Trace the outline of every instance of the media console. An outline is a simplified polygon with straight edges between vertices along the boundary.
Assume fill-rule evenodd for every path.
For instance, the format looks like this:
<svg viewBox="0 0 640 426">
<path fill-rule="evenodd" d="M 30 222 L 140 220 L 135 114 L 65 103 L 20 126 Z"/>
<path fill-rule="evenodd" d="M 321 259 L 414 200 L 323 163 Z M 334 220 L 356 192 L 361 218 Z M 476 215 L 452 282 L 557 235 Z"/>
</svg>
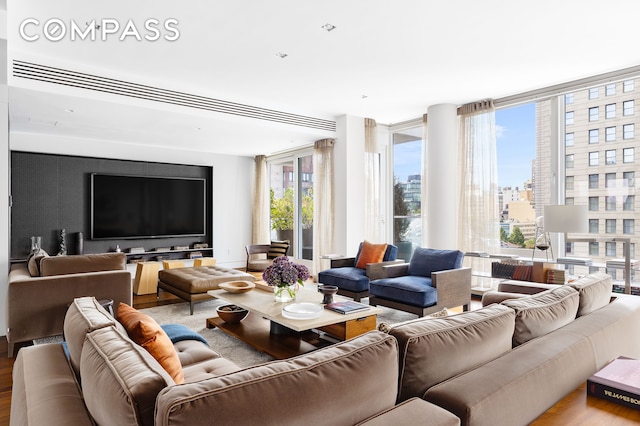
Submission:
<svg viewBox="0 0 640 426">
<path fill-rule="evenodd" d="M 126 252 L 125 254 L 127 258 L 127 263 L 134 263 L 146 261 L 182 259 L 191 259 L 199 257 L 213 257 L 213 248 L 208 247 L 206 248 L 193 248 L 177 250 L 154 250 L 132 253 Z"/>
</svg>

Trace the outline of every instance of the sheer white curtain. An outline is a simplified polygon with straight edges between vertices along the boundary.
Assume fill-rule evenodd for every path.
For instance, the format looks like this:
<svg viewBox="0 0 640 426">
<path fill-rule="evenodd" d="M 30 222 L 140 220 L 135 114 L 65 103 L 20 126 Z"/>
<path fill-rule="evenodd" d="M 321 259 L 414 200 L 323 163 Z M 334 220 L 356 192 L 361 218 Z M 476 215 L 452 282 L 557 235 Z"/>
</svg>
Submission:
<svg viewBox="0 0 640 426">
<path fill-rule="evenodd" d="M 496 253 L 499 248 L 499 231 L 497 173 L 496 138 L 495 129 L 495 109 L 492 100 L 487 100 L 465 105 L 459 108 L 460 124 L 459 148 L 461 164 L 459 166 L 461 187 L 460 192 L 459 215 L 459 249 L 463 251 L 485 251 L 489 253 Z M 474 270 L 479 269 L 482 262 L 477 266 L 473 264 Z"/>
<path fill-rule="evenodd" d="M 365 163 L 364 172 L 364 204 L 365 208 L 364 233 L 364 238 L 369 241 L 378 243 L 382 241 L 382 220 L 380 204 L 380 155 L 377 142 L 377 123 L 374 119 L 365 118 L 364 122 L 365 126 L 365 146 L 364 159 Z"/>
<path fill-rule="evenodd" d="M 428 221 L 427 215 L 428 210 L 427 206 L 428 200 L 427 187 L 428 189 L 428 173 L 427 169 L 428 161 L 427 157 L 428 153 L 428 114 L 423 114 L 423 140 L 422 151 L 423 155 L 422 164 L 421 189 L 421 231 L 422 235 L 421 240 L 421 247 L 428 247 L 428 231 L 427 227 Z"/>
<path fill-rule="evenodd" d="M 317 278 L 317 274 L 322 268 L 322 255 L 333 253 L 334 229 L 335 218 L 334 197 L 334 139 L 324 139 L 315 142 L 314 147 L 313 165 L 314 175 L 314 186 L 313 243 L 313 276 Z"/>
<path fill-rule="evenodd" d="M 260 155 L 255 157 L 255 187 L 253 207 L 252 240 L 252 244 L 266 244 L 270 242 L 270 210 L 268 170 L 266 156 Z"/>
</svg>

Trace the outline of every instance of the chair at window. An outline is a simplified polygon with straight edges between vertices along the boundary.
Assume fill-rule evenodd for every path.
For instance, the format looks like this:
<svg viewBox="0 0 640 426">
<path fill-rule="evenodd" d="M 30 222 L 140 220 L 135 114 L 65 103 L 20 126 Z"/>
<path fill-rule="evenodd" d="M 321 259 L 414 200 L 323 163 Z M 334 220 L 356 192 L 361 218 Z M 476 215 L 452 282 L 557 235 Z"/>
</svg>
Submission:
<svg viewBox="0 0 640 426">
<path fill-rule="evenodd" d="M 426 248 L 416 248 L 410 262 L 382 267 L 385 278 L 371 280 L 369 304 L 374 305 L 380 305 L 415 314 L 421 317 L 448 308 L 463 306 L 463 311 L 468 311 L 471 299 L 471 268 L 461 268 L 464 255 L 460 250 L 438 250 Z"/>
<path fill-rule="evenodd" d="M 284 241 L 273 241 L 269 244 L 251 245 L 246 246 L 247 257 L 246 264 L 246 272 L 255 271 L 263 271 L 274 262 L 272 260 L 279 256 L 286 256 L 291 243 L 288 239 Z"/>
<path fill-rule="evenodd" d="M 389 265 L 395 263 L 402 263 L 402 260 L 396 260 L 398 250 L 396 246 L 384 244 L 372 244 L 366 241 L 360 244 L 356 257 L 335 258 L 331 259 L 331 268 L 318 273 L 318 283 L 326 285 L 338 286 L 338 294 L 352 298 L 356 301 L 360 301 L 364 297 L 369 297 L 369 286 L 370 280 L 381 278 L 382 268 L 385 265 Z"/>
</svg>

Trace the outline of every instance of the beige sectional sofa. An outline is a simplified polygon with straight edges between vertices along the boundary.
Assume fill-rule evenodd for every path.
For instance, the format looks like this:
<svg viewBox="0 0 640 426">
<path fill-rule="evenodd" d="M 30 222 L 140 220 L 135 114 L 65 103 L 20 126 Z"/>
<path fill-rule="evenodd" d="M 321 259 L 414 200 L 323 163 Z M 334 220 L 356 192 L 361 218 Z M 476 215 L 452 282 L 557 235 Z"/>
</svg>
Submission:
<svg viewBox="0 0 640 426">
<path fill-rule="evenodd" d="M 386 332 L 375 331 L 303 356 L 241 369 L 198 342 L 180 342 L 175 345 L 184 369 L 185 384 L 175 384 L 152 357 L 129 339 L 124 331 L 97 306 L 82 307 L 83 315 L 67 315 L 70 328 L 64 327 L 72 365 L 78 366 L 80 387 L 59 345 L 43 345 L 21 349 L 15 365 L 11 425 L 27 424 L 26 418 L 46 418 L 50 423 L 85 424 L 92 420 L 100 424 L 327 424 L 407 425 L 411 424 L 524 425 L 535 419 L 618 355 L 640 358 L 640 339 L 632 338 L 640 327 L 640 296 L 612 295 L 610 276 L 596 273 L 568 286 L 560 286 L 472 311 L 441 318 L 423 318 L 382 327 Z M 66 393 L 55 392 L 59 385 L 68 387 Z M 53 374 L 58 374 L 57 382 L 51 384 Z M 76 409 L 59 410 L 62 405 Z"/>
<path fill-rule="evenodd" d="M 429 418 L 432 425 L 458 425 L 460 419 L 443 409 L 416 397 L 396 406 L 398 379 L 398 344 L 393 337 L 377 331 L 298 357 L 242 369 L 199 341 L 187 340 L 174 343 L 183 368 L 184 383 L 178 385 L 152 356 L 128 337 L 126 330 L 92 298 L 79 298 L 74 301 L 66 315 L 64 328 L 69 361 L 60 343 L 21 348 L 14 366 L 10 425 L 90 425 L 170 425 L 183 424 L 250 425 L 288 425 L 311 424 L 352 425 L 415 424 L 415 420 Z"/>
<path fill-rule="evenodd" d="M 68 307 L 76 297 L 93 296 L 99 299 L 112 299 L 116 307 L 119 302 L 132 304 L 132 288 L 131 275 L 126 269 L 126 257 L 124 253 L 109 253 L 103 254 L 60 256 L 33 258 L 27 263 L 12 264 L 8 281 L 7 310 L 7 327 L 8 355 L 12 358 L 15 343 L 62 334 L 64 317 Z"/>
<path fill-rule="evenodd" d="M 412 370 L 404 368 L 400 394 L 404 398 L 419 396 L 457 415 L 463 425 L 523 425 L 528 424 L 585 381 L 592 374 L 620 355 L 636 358 L 640 358 L 640 339 L 634 338 L 640 326 L 640 296 L 611 294 L 611 276 L 598 273 L 583 278 L 573 283 L 515 299 L 509 299 L 470 313 L 431 321 L 435 323 L 452 323 L 442 331 L 417 330 L 417 325 L 399 326 L 390 333 L 402 339 L 402 333 L 412 336 L 407 345 L 400 344 L 401 358 L 412 364 Z M 421 387 L 414 392 L 402 391 L 415 380 L 412 371 L 419 371 L 423 368 L 437 368 L 430 363 L 443 357 L 452 361 L 440 364 L 438 368 L 447 368 L 447 373 L 439 373 L 450 378 L 426 389 Z M 420 351 L 428 355 L 410 358 L 407 353 Z M 472 318 L 486 311 L 493 313 L 485 318 Z M 517 294 L 517 283 L 511 282 L 510 291 Z M 505 321 L 503 316 L 513 315 L 513 322 Z M 469 316 L 469 321 L 459 321 L 462 315 Z M 466 357 L 454 356 L 461 351 L 466 352 Z M 505 341 L 511 329 L 511 342 Z M 451 343 L 446 345 L 438 340 L 446 339 Z M 502 349 L 507 350 L 495 356 Z"/>
</svg>

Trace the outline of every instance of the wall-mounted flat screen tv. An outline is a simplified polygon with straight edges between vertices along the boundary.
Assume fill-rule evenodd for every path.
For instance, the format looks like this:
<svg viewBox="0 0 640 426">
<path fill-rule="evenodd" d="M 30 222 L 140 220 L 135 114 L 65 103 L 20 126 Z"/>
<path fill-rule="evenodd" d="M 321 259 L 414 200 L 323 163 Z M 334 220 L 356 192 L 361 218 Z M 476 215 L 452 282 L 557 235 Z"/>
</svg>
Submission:
<svg viewBox="0 0 640 426">
<path fill-rule="evenodd" d="M 204 179 L 130 176 L 92 173 L 91 178 L 91 239 L 127 239 L 202 236 L 206 234 L 206 185 Z"/>
</svg>

